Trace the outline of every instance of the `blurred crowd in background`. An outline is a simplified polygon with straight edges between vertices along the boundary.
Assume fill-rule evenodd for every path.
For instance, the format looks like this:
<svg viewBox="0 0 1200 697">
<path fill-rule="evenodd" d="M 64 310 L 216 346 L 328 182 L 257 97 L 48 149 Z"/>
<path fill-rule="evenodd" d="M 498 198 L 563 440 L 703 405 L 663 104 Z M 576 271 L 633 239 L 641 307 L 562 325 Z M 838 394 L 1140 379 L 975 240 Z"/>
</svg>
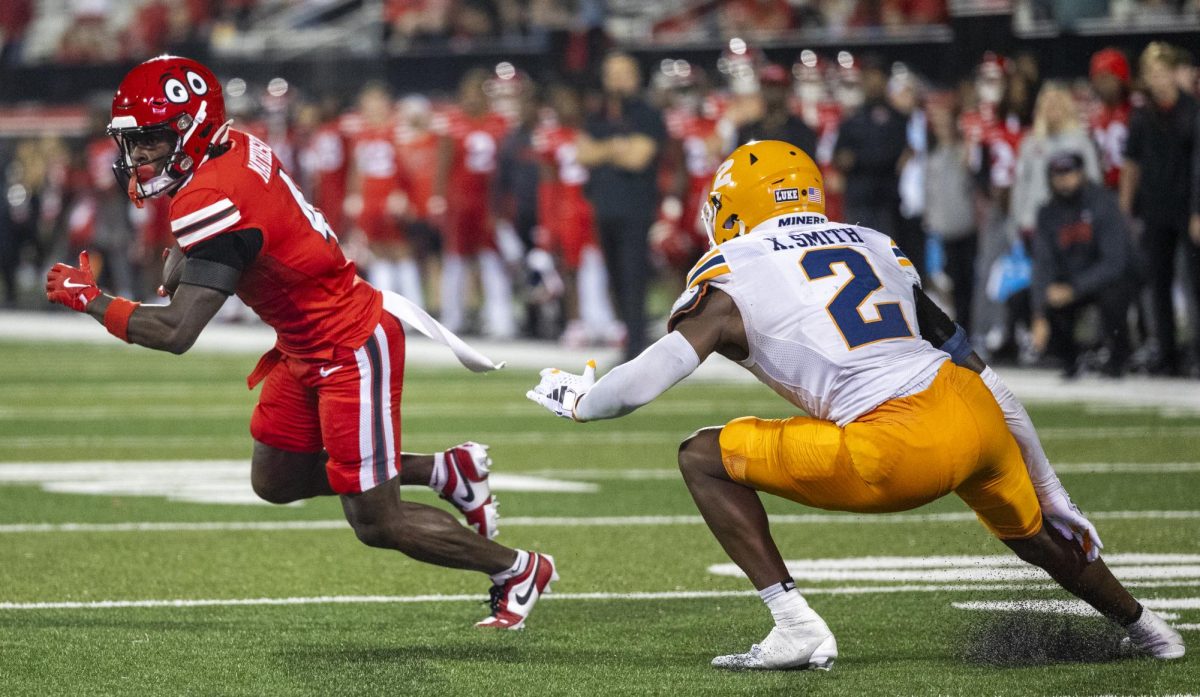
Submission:
<svg viewBox="0 0 1200 697">
<path fill-rule="evenodd" d="M 714 172 L 727 153 L 747 139 L 785 139 L 808 151 L 824 172 L 829 218 L 876 228 L 892 236 L 920 271 L 926 288 L 969 333 L 974 346 L 992 362 L 1058 366 L 1065 373 L 1200 375 L 1200 158 L 1195 57 L 1181 47 L 1154 41 L 1138 56 L 1107 48 L 1091 56 L 1089 73 L 1065 81 L 1043 79 L 1036 56 L 984 54 L 961 84 L 932 84 L 908 66 L 868 53 L 797 51 L 791 63 L 772 62 L 749 40 L 727 40 L 714 70 L 676 58 L 644 65 L 626 53 L 596 51 L 576 76 L 563 69 L 532 77 L 505 61 L 477 66 L 445 93 L 398 94 L 383 82 L 362 84 L 354 99 L 312 92 L 278 78 L 261 85 L 225 75 L 225 99 L 236 126 L 265 139 L 313 203 L 322 209 L 365 278 L 423 304 L 453 330 L 498 338 L 531 337 L 577 346 L 610 345 L 636 355 L 657 331 L 690 266 L 708 245 L 698 217 Z M 163 250 L 171 243 L 166 198 L 135 209 L 110 172 L 117 148 L 104 133 L 108 104 L 96 104 L 88 137 L 39 136 L 0 140 L 0 300 L 7 306 L 40 307 L 40 276 L 49 265 L 91 249 L 106 290 L 155 301 Z M 689 22 L 719 26 L 718 32 L 843 21 L 870 11 L 873 23 L 944 21 L 943 2 L 744 2 L 694 3 L 662 32 L 689 32 Z M 492 30 L 530 32 L 603 9 L 586 2 L 396 2 L 380 5 L 394 31 L 406 38 L 455 37 L 478 9 Z M 266 1 L 137 3 L 137 13 L 167 7 L 161 27 L 173 26 L 172 11 L 198 13 L 181 24 L 213 31 Z M 227 320 L 242 320 L 248 312 L 234 300 L 224 310 Z M 0 26 L 11 24 L 17 3 L 6 3 Z M 1064 3 L 1033 3 L 1063 12 Z"/>
</svg>

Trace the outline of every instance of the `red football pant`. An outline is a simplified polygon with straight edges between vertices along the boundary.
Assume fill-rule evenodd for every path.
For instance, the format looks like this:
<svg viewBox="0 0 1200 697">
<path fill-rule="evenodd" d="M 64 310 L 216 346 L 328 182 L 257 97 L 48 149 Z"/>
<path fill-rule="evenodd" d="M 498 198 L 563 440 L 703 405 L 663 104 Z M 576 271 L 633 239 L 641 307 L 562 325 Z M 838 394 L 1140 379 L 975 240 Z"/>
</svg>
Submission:
<svg viewBox="0 0 1200 697">
<path fill-rule="evenodd" d="M 258 404 L 251 419 L 251 433 L 255 440 L 289 452 L 328 452 L 327 477 L 333 490 L 341 495 L 364 492 L 397 476 L 401 465 L 400 433 L 400 411 L 406 339 L 400 322 L 386 312 L 370 338 L 360 348 L 337 347 L 329 360 L 302 360 L 285 356 L 266 376 Z"/>
</svg>

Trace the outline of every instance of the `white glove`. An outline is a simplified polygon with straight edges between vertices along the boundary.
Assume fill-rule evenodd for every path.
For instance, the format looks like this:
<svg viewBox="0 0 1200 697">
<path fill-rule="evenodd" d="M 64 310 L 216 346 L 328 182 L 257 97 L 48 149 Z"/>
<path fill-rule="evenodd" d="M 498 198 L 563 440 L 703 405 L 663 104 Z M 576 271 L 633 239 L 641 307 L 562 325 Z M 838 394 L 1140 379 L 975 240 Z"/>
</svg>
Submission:
<svg viewBox="0 0 1200 697">
<path fill-rule="evenodd" d="M 1099 556 L 1103 544 L 1094 525 L 1082 514 L 1080 510 L 1071 500 L 1065 489 L 1061 485 L 1052 490 L 1037 493 L 1044 517 L 1053 528 L 1066 539 L 1074 539 L 1086 553 L 1088 562 L 1095 561 Z"/>
<path fill-rule="evenodd" d="M 593 360 L 588 360 L 582 375 L 571 374 L 551 367 L 540 372 L 541 380 L 535 388 L 527 392 L 526 397 L 560 417 L 576 420 L 575 412 L 576 405 L 594 384 L 596 364 Z"/>
</svg>

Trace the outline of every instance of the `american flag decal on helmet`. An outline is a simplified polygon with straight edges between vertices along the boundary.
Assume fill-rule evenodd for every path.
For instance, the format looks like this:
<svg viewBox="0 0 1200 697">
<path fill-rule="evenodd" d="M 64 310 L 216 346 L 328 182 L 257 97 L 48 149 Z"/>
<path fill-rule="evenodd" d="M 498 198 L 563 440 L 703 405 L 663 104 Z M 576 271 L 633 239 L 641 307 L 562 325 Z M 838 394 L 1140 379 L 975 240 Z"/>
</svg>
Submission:
<svg viewBox="0 0 1200 697">
<path fill-rule="evenodd" d="M 808 187 L 807 190 L 808 203 L 823 203 L 823 196 L 821 190 L 816 187 Z"/>
</svg>

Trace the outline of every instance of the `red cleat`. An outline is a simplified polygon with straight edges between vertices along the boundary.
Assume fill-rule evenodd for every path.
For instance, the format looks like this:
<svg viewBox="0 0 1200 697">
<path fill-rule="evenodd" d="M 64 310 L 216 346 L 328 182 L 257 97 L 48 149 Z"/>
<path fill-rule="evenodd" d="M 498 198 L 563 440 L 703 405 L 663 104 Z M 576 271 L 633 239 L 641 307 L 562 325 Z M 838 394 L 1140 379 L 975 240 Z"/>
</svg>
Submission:
<svg viewBox="0 0 1200 697">
<path fill-rule="evenodd" d="M 552 556 L 529 551 L 529 559 L 525 569 L 501 584 L 493 586 L 490 591 L 491 596 L 490 603 L 493 614 L 474 625 L 478 627 L 515 630 L 523 629 L 525 621 L 541 594 L 550 592 L 550 584 L 559 579 Z"/>
<path fill-rule="evenodd" d="M 469 526 L 488 539 L 494 539 L 498 533 L 498 503 L 491 495 L 488 480 L 491 460 L 487 453 L 488 446 L 471 442 L 467 442 L 443 452 L 446 474 L 445 478 L 435 490 L 463 513 Z"/>
</svg>

